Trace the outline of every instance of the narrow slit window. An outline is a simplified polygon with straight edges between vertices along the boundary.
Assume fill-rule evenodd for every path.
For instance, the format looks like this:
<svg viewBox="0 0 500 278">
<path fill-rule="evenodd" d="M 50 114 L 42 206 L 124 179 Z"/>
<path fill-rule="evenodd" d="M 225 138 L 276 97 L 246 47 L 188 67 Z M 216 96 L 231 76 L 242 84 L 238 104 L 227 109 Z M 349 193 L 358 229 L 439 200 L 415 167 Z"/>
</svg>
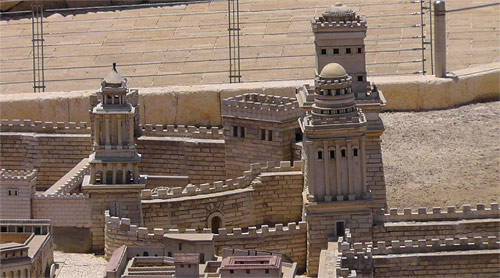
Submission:
<svg viewBox="0 0 500 278">
<path fill-rule="evenodd" d="M 319 160 L 323 159 L 323 152 L 322 151 L 318 151 L 317 153 L 317 157 Z"/>
<path fill-rule="evenodd" d="M 181 252 L 182 248 L 182 243 L 179 243 L 179 249 Z"/>
<path fill-rule="evenodd" d="M 330 150 L 329 154 L 330 152 L 330 159 L 335 159 L 335 151 L 334 150 Z"/>
<path fill-rule="evenodd" d="M 241 138 L 245 138 L 245 128 L 244 127 L 240 127 L 240 136 Z"/>
<path fill-rule="evenodd" d="M 238 135 L 238 127 L 237 126 L 233 126 L 233 137 L 237 137 Z"/>
<path fill-rule="evenodd" d="M 357 54 L 362 53 L 362 48 L 357 48 L 357 53 L 359 53 Z"/>
<path fill-rule="evenodd" d="M 342 157 L 346 157 L 346 150 L 341 150 L 341 155 Z"/>
<path fill-rule="evenodd" d="M 356 148 L 354 149 L 353 150 L 353 156 L 356 157 L 358 156 L 358 149 Z"/>
<path fill-rule="evenodd" d="M 327 91 L 328 96 L 331 96 L 332 95 L 332 91 L 333 90 L 329 89 Z"/>
<path fill-rule="evenodd" d="M 269 130 L 268 133 L 268 141 L 272 141 L 273 139 L 273 135 L 272 130 Z"/>
<path fill-rule="evenodd" d="M 266 135 L 266 130 L 262 129 L 261 132 L 261 140 L 265 140 L 266 138 L 265 139 Z"/>
</svg>

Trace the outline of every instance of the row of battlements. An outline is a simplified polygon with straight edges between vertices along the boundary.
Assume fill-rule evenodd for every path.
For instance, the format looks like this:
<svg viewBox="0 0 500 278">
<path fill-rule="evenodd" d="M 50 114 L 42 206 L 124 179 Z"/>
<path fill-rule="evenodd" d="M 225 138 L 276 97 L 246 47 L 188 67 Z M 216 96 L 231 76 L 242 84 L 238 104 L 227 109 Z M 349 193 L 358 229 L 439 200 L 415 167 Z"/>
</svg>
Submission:
<svg viewBox="0 0 500 278">
<path fill-rule="evenodd" d="M 331 21 L 327 21 L 326 18 L 322 17 L 316 17 L 311 20 L 311 25 L 313 29 L 313 33 L 317 29 L 327 29 L 334 28 L 337 30 L 342 28 L 346 28 L 347 29 L 352 30 L 352 28 L 360 27 L 364 29 L 366 29 L 367 25 L 366 19 L 364 17 L 356 16 L 355 20 L 348 21 L 337 21 L 339 22 Z"/>
<path fill-rule="evenodd" d="M 451 220 L 471 219 L 490 218 L 499 218 L 500 216 L 499 203 L 491 203 L 489 208 L 482 204 L 477 204 L 475 209 L 471 205 L 467 204 L 462 205 L 461 209 L 457 210 L 454 206 L 448 206 L 445 212 L 439 207 L 434 207 L 429 209 L 424 207 L 421 207 L 417 209 L 407 208 L 403 209 L 402 211 L 395 208 L 389 209 L 389 212 L 384 215 L 385 222 L 427 221 Z"/>
<path fill-rule="evenodd" d="M 78 169 L 76 173 L 63 183 L 61 184 L 58 182 L 51 187 L 40 195 L 56 195 L 67 194 L 73 192 L 81 185 L 83 181 L 85 176 L 90 174 L 90 164 L 84 159 L 83 163 L 79 163 L 79 165 L 85 163 L 82 168 Z"/>
<path fill-rule="evenodd" d="M 445 251 L 458 251 L 475 250 L 500 249 L 500 239 L 496 236 L 475 236 L 471 237 L 450 238 L 440 239 L 436 238 L 432 239 L 406 240 L 392 240 L 390 245 L 386 245 L 386 241 L 381 241 L 377 242 L 377 246 L 373 248 L 373 254 L 378 255 L 394 254 L 417 253 L 425 253 Z M 354 252 L 356 252 L 356 242 L 354 245 Z M 341 248 L 346 248 L 348 247 L 341 246 Z M 358 250 L 362 249 L 358 246 Z"/>
<path fill-rule="evenodd" d="M 286 121 L 297 118 L 304 112 L 299 107 L 298 102 L 294 99 L 286 97 L 275 96 L 260 94 L 245 94 L 241 96 L 228 98 L 222 101 L 221 114 L 224 116 L 242 118 L 247 118 L 266 121 Z"/>
<path fill-rule="evenodd" d="M 38 193 L 34 195 L 34 200 L 89 200 L 89 198 L 90 198 L 88 194 L 78 193 L 66 193 L 50 194 Z"/>
<path fill-rule="evenodd" d="M 323 79 L 319 77 L 316 77 L 314 81 L 315 81 L 315 86 L 327 86 L 332 89 L 338 89 L 343 88 L 352 84 L 352 78 L 350 75 L 348 78 L 336 79 L 333 80 L 329 79 Z"/>
<path fill-rule="evenodd" d="M 28 181 L 30 182 L 37 177 L 37 170 L 35 169 L 30 171 L 28 170 L 11 170 L 1 169 L 0 172 L 0 180 L 3 181 Z"/>
<path fill-rule="evenodd" d="M 130 225 L 130 218 L 122 218 L 111 216 L 110 215 L 109 211 L 105 211 L 106 230 L 121 230 L 129 236 L 139 239 L 159 239 L 163 238 L 164 234 L 177 234 L 182 233 L 186 234 L 203 233 L 212 233 L 211 228 L 205 228 L 201 231 L 197 231 L 196 229 L 172 229 L 154 228 L 151 230 L 145 227 L 139 227 L 136 225 Z M 299 222 L 291 222 L 286 225 L 282 224 L 277 224 L 273 227 L 269 227 L 268 225 L 262 225 L 259 229 L 255 226 L 244 228 L 233 228 L 230 233 L 227 228 L 219 228 L 218 234 L 214 234 L 214 241 L 230 239 L 235 237 L 242 238 L 260 236 L 269 236 L 296 233 L 306 233 L 307 224 L 304 220 Z M 243 230 L 247 230 L 247 232 L 243 232 Z"/>
<path fill-rule="evenodd" d="M 173 125 L 164 125 L 158 124 L 154 125 L 150 124 L 146 124 L 141 126 L 142 130 L 142 135 L 147 136 L 170 137 L 181 137 L 199 139 L 223 139 L 224 137 L 223 128 L 217 127 L 200 127 L 180 125 L 177 126 Z"/>
<path fill-rule="evenodd" d="M 22 121 L 18 119 L 9 120 L 7 119 L 0 119 L 0 132 L 22 132 L 45 133 L 57 133 L 80 134 L 90 134 L 91 132 L 90 126 L 88 126 L 87 122 L 78 122 L 80 123 L 72 122 L 50 122 L 34 121 L 27 119 Z"/>
<path fill-rule="evenodd" d="M 263 173 L 275 172 L 275 173 L 295 171 L 302 171 L 302 161 L 295 161 L 293 166 L 290 161 L 281 161 L 277 166 L 269 162 L 265 164 L 256 163 L 250 164 L 250 170 L 244 172 L 243 175 L 234 179 L 227 179 L 223 181 L 216 181 L 212 184 L 208 183 L 201 184 L 198 186 L 192 184 L 188 184 L 183 190 L 181 187 L 146 189 L 141 191 L 141 197 L 143 200 L 160 199 L 171 199 L 190 196 L 206 194 L 229 191 L 248 187 L 252 185 L 252 183 L 256 177 Z"/>
</svg>

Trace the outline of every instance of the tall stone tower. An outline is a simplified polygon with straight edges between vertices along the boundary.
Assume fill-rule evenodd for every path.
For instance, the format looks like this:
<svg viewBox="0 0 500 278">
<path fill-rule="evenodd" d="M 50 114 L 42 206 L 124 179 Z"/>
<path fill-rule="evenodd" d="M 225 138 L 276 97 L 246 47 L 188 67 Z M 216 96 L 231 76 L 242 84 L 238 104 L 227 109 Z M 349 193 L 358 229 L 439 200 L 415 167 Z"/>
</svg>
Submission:
<svg viewBox="0 0 500 278">
<path fill-rule="evenodd" d="M 303 112 L 299 107 L 297 101 L 292 98 L 253 93 L 247 93 L 239 96 L 229 98 L 222 101 L 222 116 L 224 128 L 226 171 L 228 177 L 231 178 L 237 177 L 242 175 L 243 171 L 249 170 L 251 163 L 260 163 L 286 161 L 291 161 L 293 156 L 293 145 L 297 131 L 300 135 L 297 119 Z"/>
<path fill-rule="evenodd" d="M 345 228 L 350 228 L 352 236 L 360 241 L 371 240 L 371 227 L 373 222 L 372 209 L 373 205 L 370 192 L 367 187 L 366 176 L 366 141 L 367 121 L 362 111 L 357 108 L 352 87 L 353 81 L 340 64 L 330 63 L 323 68 L 320 74 L 315 75 L 314 99 L 311 109 L 299 122 L 304 135 L 303 142 L 303 158 L 305 162 L 304 171 L 306 199 L 304 205 L 305 216 L 308 223 L 307 244 L 308 248 L 307 275 L 317 275 L 320 251 L 327 248 L 328 237 L 333 238 L 344 235 Z"/>
<path fill-rule="evenodd" d="M 113 64 L 113 70 L 101 81 L 101 88 L 97 95 L 100 102 L 91 110 L 93 121 L 93 152 L 89 157 L 91 171 L 90 176 L 84 180 L 82 187 L 84 191 L 90 194 L 92 219 L 92 226 L 93 250 L 99 250 L 103 248 L 104 238 L 104 211 L 109 210 L 111 215 L 130 219 L 132 224 L 142 224 L 140 192 L 145 186 L 145 178 L 140 176 L 138 168 L 141 159 L 141 155 L 137 153 L 134 135 L 135 108 L 127 100 L 127 95 L 129 91 L 127 87 L 127 80 L 116 71 L 116 64 Z"/>
<path fill-rule="evenodd" d="M 321 17 L 315 18 L 311 21 L 313 33 L 315 37 L 316 57 L 316 75 L 329 63 L 337 63 L 343 66 L 352 78 L 352 88 L 355 93 L 366 92 L 368 85 L 365 58 L 365 46 L 364 41 L 367 29 L 365 17 L 356 16 L 355 12 L 349 8 L 340 4 L 336 4 L 328 10 L 324 12 Z"/>
</svg>

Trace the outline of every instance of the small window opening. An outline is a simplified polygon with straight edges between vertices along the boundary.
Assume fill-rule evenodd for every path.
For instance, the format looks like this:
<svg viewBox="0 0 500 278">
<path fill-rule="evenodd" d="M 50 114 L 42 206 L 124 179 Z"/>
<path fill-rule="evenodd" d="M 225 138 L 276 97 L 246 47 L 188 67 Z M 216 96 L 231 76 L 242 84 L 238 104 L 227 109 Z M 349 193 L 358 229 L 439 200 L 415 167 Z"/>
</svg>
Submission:
<svg viewBox="0 0 500 278">
<path fill-rule="evenodd" d="M 184 268 L 184 266 L 185 265 L 181 264 L 181 268 Z"/>
<path fill-rule="evenodd" d="M 334 48 L 333 50 L 333 54 L 339 54 L 339 49 L 338 48 Z"/>
<path fill-rule="evenodd" d="M 346 157 L 346 150 L 341 150 L 341 155 L 342 157 Z"/>
<path fill-rule="evenodd" d="M 273 139 L 273 135 L 272 130 L 269 130 L 268 133 L 268 141 L 272 141 Z"/>
<path fill-rule="evenodd" d="M 143 253 L 143 255 L 144 257 L 149 256 L 149 253 L 147 251 Z"/>
<path fill-rule="evenodd" d="M 358 81 L 363 81 L 363 76 L 358 76 L 357 80 L 358 78 Z"/>
<path fill-rule="evenodd" d="M 245 128 L 244 127 L 240 127 L 240 136 L 241 138 L 245 138 Z"/>
<path fill-rule="evenodd" d="M 337 221 L 336 224 L 336 234 L 338 237 L 346 235 L 345 234 L 345 222 L 343 221 Z"/>
<path fill-rule="evenodd" d="M 8 191 L 8 192 L 9 197 L 10 196 L 12 195 L 11 190 Z"/>
<path fill-rule="evenodd" d="M 3 233 L 7 232 L 7 227 L 2 227 L 1 226 L 0 231 Z"/>
<path fill-rule="evenodd" d="M 319 160 L 323 159 L 323 152 L 322 151 L 318 151 L 317 153 L 317 157 Z"/>
<path fill-rule="evenodd" d="M 15 197 L 16 196 L 18 196 L 18 191 L 16 189 L 14 192 Z"/>
<path fill-rule="evenodd" d="M 356 157 L 358 156 L 358 149 L 353 149 L 353 156 Z"/>
<path fill-rule="evenodd" d="M 333 90 L 329 89 L 327 91 L 328 96 L 331 96 L 332 95 L 332 91 Z"/>
<path fill-rule="evenodd" d="M 188 264 L 188 268 L 191 268 L 191 264 Z"/>
<path fill-rule="evenodd" d="M 334 150 L 330 150 L 329 154 L 330 152 L 330 159 L 335 159 L 335 151 Z"/>
<path fill-rule="evenodd" d="M 265 131 L 263 128 L 261 131 L 261 140 L 265 140 Z"/>
<path fill-rule="evenodd" d="M 269 269 L 265 269 L 265 274 L 269 274 Z"/>
<path fill-rule="evenodd" d="M 248 269 L 246 269 L 246 274 L 250 274 L 250 270 Z"/>
<path fill-rule="evenodd" d="M 340 89 L 336 89 L 336 95 L 340 95 L 341 94 L 341 90 Z"/>
<path fill-rule="evenodd" d="M 357 48 L 357 53 L 359 53 L 357 54 L 362 53 L 362 48 Z"/>
<path fill-rule="evenodd" d="M 22 233 L 23 231 L 23 227 L 17 227 L 17 231 L 18 233 Z"/>
<path fill-rule="evenodd" d="M 230 270 L 230 273 L 233 274 L 234 274 L 234 270 Z"/>
<path fill-rule="evenodd" d="M 172 252 L 168 252 L 168 257 L 172 257 Z"/>
<path fill-rule="evenodd" d="M 326 55 L 327 54 L 327 50 L 325 49 L 321 49 L 321 53 L 322 55 Z"/>
<path fill-rule="evenodd" d="M 351 54 L 351 48 L 346 48 L 346 54 Z"/>
<path fill-rule="evenodd" d="M 238 127 L 237 126 L 233 126 L 233 137 L 238 137 Z"/>
<path fill-rule="evenodd" d="M 180 251 L 181 249 L 182 251 L 182 243 L 179 243 L 179 247 L 178 245 Z"/>
</svg>

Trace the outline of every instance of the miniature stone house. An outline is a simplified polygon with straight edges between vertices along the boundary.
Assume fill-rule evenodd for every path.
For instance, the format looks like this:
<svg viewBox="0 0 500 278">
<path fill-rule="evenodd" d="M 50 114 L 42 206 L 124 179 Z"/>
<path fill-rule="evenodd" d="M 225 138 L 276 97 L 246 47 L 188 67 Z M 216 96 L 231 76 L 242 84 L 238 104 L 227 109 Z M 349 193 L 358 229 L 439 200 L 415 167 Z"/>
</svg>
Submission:
<svg viewBox="0 0 500 278">
<path fill-rule="evenodd" d="M 186 278 L 199 277 L 199 262 L 200 258 L 198 253 L 175 253 L 174 256 L 175 275 L 176 278 Z"/>
<path fill-rule="evenodd" d="M 278 278 L 282 277 L 281 264 L 281 257 L 277 256 L 233 256 L 224 258 L 221 264 L 220 269 L 220 278 L 239 277 L 257 277 L 261 278 L 268 277 Z"/>
<path fill-rule="evenodd" d="M 365 17 L 356 16 L 356 13 L 351 9 L 341 4 L 336 4 L 328 10 L 323 13 L 321 17 L 315 18 L 311 21 L 313 32 L 315 37 L 316 57 L 316 74 L 320 72 L 324 67 L 330 63 L 337 63 L 343 66 L 352 78 L 352 88 L 355 94 L 366 92 L 366 88 L 368 87 L 365 57 L 365 46 L 364 41 L 367 29 Z"/>
<path fill-rule="evenodd" d="M 222 101 L 222 117 L 224 128 L 225 151 L 226 161 L 226 172 L 228 177 L 233 178 L 241 175 L 244 171 L 248 170 L 248 166 L 252 163 L 260 163 L 286 161 L 292 161 L 293 153 L 292 145 L 295 140 L 298 129 L 297 118 L 301 115 L 302 111 L 298 107 L 298 102 L 291 98 L 252 93 L 248 93 L 239 96 L 226 99 Z"/>
</svg>

